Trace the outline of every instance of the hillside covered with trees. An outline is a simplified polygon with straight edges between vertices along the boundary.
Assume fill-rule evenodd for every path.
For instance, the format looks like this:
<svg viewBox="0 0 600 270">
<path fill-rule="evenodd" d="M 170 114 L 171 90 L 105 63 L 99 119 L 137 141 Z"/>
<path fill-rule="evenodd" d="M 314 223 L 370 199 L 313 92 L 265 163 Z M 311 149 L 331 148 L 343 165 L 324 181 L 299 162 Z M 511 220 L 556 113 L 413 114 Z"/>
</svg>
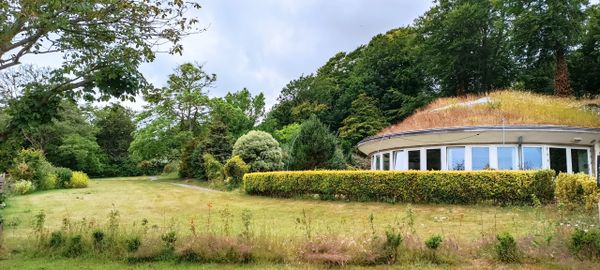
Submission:
<svg viewBox="0 0 600 270">
<path fill-rule="evenodd" d="M 184 18 L 185 11 L 200 8 L 191 3 L 176 1 L 167 7 L 144 2 L 134 7 L 116 4 L 103 12 L 88 13 L 85 5 L 66 11 L 51 5 L 43 11 L 48 17 L 65 16 L 60 24 L 49 25 L 39 21 L 22 22 L 15 19 L 37 8 L 33 6 L 1 7 L 2 14 L 11 14 L 1 24 L 0 40 L 11 40 L 0 48 L 0 170 L 5 171 L 12 166 L 19 149 L 30 148 L 42 150 L 50 164 L 86 172 L 92 176 L 123 176 L 178 171 L 181 176 L 206 180 L 213 177 L 224 179 L 229 176 L 216 174 L 210 168 L 234 167 L 254 171 L 274 170 L 331 169 L 366 166 L 354 147 L 360 140 L 406 118 L 438 97 L 458 96 L 483 93 L 507 88 L 565 97 L 594 97 L 600 95 L 600 6 L 584 0 L 552 1 L 515 1 L 441 0 L 411 24 L 374 36 L 370 42 L 351 51 L 337 53 L 313 73 L 300 75 L 282 89 L 275 105 L 267 112 L 263 93 L 254 95 L 247 89 L 232 91 L 221 97 L 209 97 L 208 92 L 219 76 L 196 64 L 183 63 L 175 69 L 160 89 L 149 84 L 138 70 L 140 63 L 153 61 L 158 50 L 152 45 L 159 41 L 170 45 L 169 53 L 181 53 L 180 38 L 196 31 L 194 18 Z M 55 69 L 20 64 L 20 56 L 58 52 L 65 54 L 63 65 Z M 136 113 L 115 101 L 136 98 L 144 98 L 146 106 Z M 109 106 L 100 107 L 98 101 L 112 101 Z M 94 26 L 82 28 L 81 21 Z M 161 16 L 166 14 L 181 14 L 175 17 Z M 40 44 L 53 43 L 49 49 Z M 79 18 L 76 24 L 67 18 Z"/>
</svg>

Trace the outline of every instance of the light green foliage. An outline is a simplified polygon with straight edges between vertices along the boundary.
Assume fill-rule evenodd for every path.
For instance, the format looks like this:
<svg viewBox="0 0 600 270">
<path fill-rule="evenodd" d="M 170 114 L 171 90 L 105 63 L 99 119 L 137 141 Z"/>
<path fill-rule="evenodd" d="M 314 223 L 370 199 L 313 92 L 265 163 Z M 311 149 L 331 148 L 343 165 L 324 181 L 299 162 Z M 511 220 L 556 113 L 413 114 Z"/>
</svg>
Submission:
<svg viewBox="0 0 600 270">
<path fill-rule="evenodd" d="M 373 98 L 370 97 L 365 94 L 360 94 L 355 101 L 353 101 L 349 116 L 342 122 L 342 126 L 339 130 L 339 136 L 345 143 L 347 149 L 353 147 L 361 140 L 375 134 L 386 126 L 383 115 L 377 106 L 377 101 Z"/>
<path fill-rule="evenodd" d="M 442 242 L 443 240 L 441 236 L 439 235 L 434 235 L 425 241 L 425 246 L 431 250 L 437 250 Z"/>
<path fill-rule="evenodd" d="M 513 236 L 508 233 L 503 233 L 496 236 L 497 242 L 495 246 L 496 258 L 500 261 L 504 263 L 515 263 L 521 261 L 521 255 L 516 242 Z"/>
<path fill-rule="evenodd" d="M 263 117 L 265 112 L 265 98 L 263 92 L 253 97 L 249 90 L 244 88 L 237 92 L 230 92 L 226 94 L 224 98 L 215 98 L 211 100 L 211 118 L 214 120 L 220 121 L 227 124 L 228 131 L 234 138 L 238 138 L 254 128 L 258 123 L 259 119 Z"/>
<path fill-rule="evenodd" d="M 343 156 L 338 148 L 337 138 L 329 130 L 324 124 L 319 121 L 317 117 L 313 115 L 301 125 L 300 131 L 291 148 L 291 160 L 292 168 L 299 170 L 306 169 L 339 169 L 344 167 Z"/>
<path fill-rule="evenodd" d="M 72 174 L 69 185 L 69 188 L 84 188 L 88 186 L 89 182 L 89 178 L 87 174 L 83 172 L 78 171 L 74 171 Z"/>
<path fill-rule="evenodd" d="M 224 167 L 224 171 L 226 178 L 226 182 L 231 188 L 235 188 L 240 186 L 243 181 L 243 177 L 251 168 L 238 156 L 234 156 L 227 161 Z"/>
<path fill-rule="evenodd" d="M 34 185 L 31 181 L 23 180 L 19 180 L 15 182 L 12 188 L 12 192 L 21 195 L 27 194 L 32 192 L 35 190 L 35 186 Z"/>
<path fill-rule="evenodd" d="M 159 117 L 147 125 L 137 130 L 134 134 L 134 139 L 129 148 L 129 152 L 132 158 L 139 161 L 146 160 L 175 160 L 181 155 L 180 150 L 185 143 L 193 136 L 191 132 L 187 131 L 179 132 L 173 125 L 174 119 L 162 117 Z"/>
<path fill-rule="evenodd" d="M 203 155 L 204 167 L 206 171 L 206 174 L 209 181 L 223 181 L 224 179 L 223 165 L 216 159 L 210 154 L 207 153 Z"/>
<path fill-rule="evenodd" d="M 325 198 L 331 198 L 342 197 L 349 200 L 362 201 L 379 201 L 425 203 L 449 203 L 454 204 L 475 203 L 491 201 L 497 204 L 530 204 L 533 193 L 541 201 L 546 203 L 552 200 L 554 196 L 553 171 L 544 170 L 542 171 L 472 171 L 468 172 L 448 171 L 406 171 L 402 172 L 384 171 L 309 171 L 287 172 L 253 173 L 244 175 L 244 189 L 249 194 L 283 197 L 303 196 L 317 194 Z"/>
<path fill-rule="evenodd" d="M 57 175 L 53 172 L 50 172 L 52 173 L 48 173 L 45 177 L 43 177 L 40 187 L 43 190 L 48 190 L 57 188 L 58 179 Z"/>
<path fill-rule="evenodd" d="M 596 228 L 589 229 L 583 230 L 578 228 L 571 234 L 570 248 L 573 253 L 581 259 L 585 258 L 588 259 L 596 259 L 600 258 L 600 230 Z"/>
<path fill-rule="evenodd" d="M 282 151 L 277 141 L 268 133 L 260 131 L 250 131 L 245 135 L 241 136 L 234 144 L 232 155 L 234 156 L 238 156 L 250 166 L 250 170 L 254 172 L 261 171 L 273 171 L 283 169 L 282 155 Z"/>
<path fill-rule="evenodd" d="M 560 173 L 556 179 L 556 197 L 558 202 L 567 206 L 570 208 L 583 207 L 590 211 L 596 209 L 598 200 L 599 191 L 595 179 L 586 174 L 581 173 L 577 174 Z"/>
<path fill-rule="evenodd" d="M 58 147 L 56 155 L 60 160 L 60 165 L 74 169 L 88 172 L 93 175 L 101 175 L 103 170 L 104 165 L 102 161 L 103 156 L 101 148 L 97 143 L 94 138 L 87 138 L 76 134 L 74 135 L 69 135 L 63 139 L 63 144 Z"/>
<path fill-rule="evenodd" d="M 273 132 L 273 137 L 278 140 L 278 142 L 282 144 L 283 145 L 291 146 L 294 140 L 297 136 L 299 134 L 301 125 L 298 123 L 293 123 L 288 125 L 287 125 L 280 129 Z"/>
</svg>

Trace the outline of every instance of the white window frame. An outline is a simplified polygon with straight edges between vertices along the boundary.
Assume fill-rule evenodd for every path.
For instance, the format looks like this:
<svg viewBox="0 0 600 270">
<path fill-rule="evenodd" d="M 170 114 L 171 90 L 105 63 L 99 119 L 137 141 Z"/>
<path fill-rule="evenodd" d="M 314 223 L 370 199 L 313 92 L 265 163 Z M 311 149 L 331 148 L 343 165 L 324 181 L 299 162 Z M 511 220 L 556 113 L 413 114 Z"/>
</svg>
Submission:
<svg viewBox="0 0 600 270">
<path fill-rule="evenodd" d="M 474 170 L 473 167 L 473 163 L 472 158 L 473 160 L 473 156 L 472 152 L 473 148 L 487 148 L 488 150 L 488 166 L 491 168 L 495 168 L 493 167 L 492 166 L 492 145 L 487 145 L 483 144 L 479 145 L 473 144 L 475 145 L 471 145 L 467 146 L 470 148 L 468 149 L 469 155 L 468 166 L 469 170 Z M 497 167 L 497 160 L 496 162 L 496 169 Z M 480 171 L 480 169 L 479 169 L 475 171 Z M 495 151 L 494 151 L 495 153 L 497 152 Z"/>
<path fill-rule="evenodd" d="M 524 148 L 530 148 L 537 147 L 541 148 L 541 159 L 542 164 L 540 165 L 543 166 L 539 169 L 545 169 L 549 168 L 549 162 L 548 164 L 549 159 L 547 161 L 547 156 L 549 157 L 549 151 L 546 145 L 536 144 L 524 144 L 519 148 L 520 152 L 519 169 L 524 170 Z"/>
<path fill-rule="evenodd" d="M 498 148 L 503 147 L 510 147 L 514 148 L 515 152 L 514 150 L 515 157 L 513 160 L 513 169 L 511 170 L 519 170 L 519 150 L 519 146 L 516 144 L 501 144 L 499 145 L 494 145 L 495 151 L 494 159 L 496 164 L 495 165 L 494 169 L 496 169 L 501 170 L 499 169 L 498 156 Z"/>
</svg>

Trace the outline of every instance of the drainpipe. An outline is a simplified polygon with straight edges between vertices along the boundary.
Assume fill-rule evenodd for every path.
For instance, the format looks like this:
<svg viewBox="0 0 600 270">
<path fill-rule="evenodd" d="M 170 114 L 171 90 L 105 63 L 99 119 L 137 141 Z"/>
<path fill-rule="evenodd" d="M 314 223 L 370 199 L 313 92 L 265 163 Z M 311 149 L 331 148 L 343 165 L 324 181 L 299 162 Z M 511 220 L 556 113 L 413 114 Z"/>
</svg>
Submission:
<svg viewBox="0 0 600 270">
<path fill-rule="evenodd" d="M 518 139 L 518 150 L 517 148 L 518 168 L 521 170 L 523 170 L 523 162 L 524 164 L 523 157 L 522 148 L 523 140 L 523 136 L 519 136 Z"/>
</svg>

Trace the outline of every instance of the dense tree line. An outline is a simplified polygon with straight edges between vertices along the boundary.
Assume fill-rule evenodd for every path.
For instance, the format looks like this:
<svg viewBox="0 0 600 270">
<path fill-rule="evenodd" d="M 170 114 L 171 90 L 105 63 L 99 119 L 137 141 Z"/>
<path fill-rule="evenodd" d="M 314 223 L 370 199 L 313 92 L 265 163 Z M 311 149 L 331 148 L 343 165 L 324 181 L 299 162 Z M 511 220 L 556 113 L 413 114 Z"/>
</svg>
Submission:
<svg viewBox="0 0 600 270">
<path fill-rule="evenodd" d="M 0 96 L 0 170 L 6 170 L 20 148 L 40 149 L 52 164 L 86 172 L 93 176 L 153 174 L 178 171 L 182 177 L 229 180 L 239 185 L 241 172 L 289 169 L 340 169 L 348 166 L 365 167 L 365 161 L 356 151 L 355 146 L 361 140 L 376 133 L 387 125 L 400 121 L 437 97 L 482 93 L 503 88 L 520 89 L 561 96 L 600 96 L 600 5 L 591 5 L 585 0 L 551 0 L 439 0 L 412 24 L 377 35 L 367 44 L 348 52 L 337 53 L 315 72 L 290 81 L 281 91 L 276 104 L 266 113 L 264 94 L 253 95 L 246 88 L 212 99 L 208 94 L 218 76 L 206 72 L 201 65 L 186 63 L 179 66 L 169 75 L 164 87 L 156 88 L 147 82 L 138 70 L 139 64 L 152 61 L 160 50 L 155 44 L 169 44 L 169 53 L 181 53 L 181 37 L 197 31 L 195 18 L 185 16 L 187 10 L 200 8 L 197 4 L 185 1 L 173 1 L 166 6 L 151 0 L 129 5 L 110 0 L 94 1 L 65 9 L 69 1 L 54 2 L 42 7 L 19 2 L 12 5 L 0 5 Z M 63 63 L 55 69 L 19 64 L 23 56 L 58 52 L 64 53 Z M 92 102 L 129 99 L 143 97 L 147 104 L 141 111 L 135 112 L 116 103 L 100 108 Z"/>
<path fill-rule="evenodd" d="M 261 128 L 276 132 L 284 130 L 295 123 L 301 123 L 313 114 L 341 138 L 347 156 L 351 156 L 352 148 L 361 139 L 374 134 L 386 124 L 398 122 L 436 97 L 484 93 L 495 89 L 512 88 L 562 96 L 596 96 L 600 94 L 600 46 L 600 5 L 591 5 L 585 0 L 556 1 L 552 0 L 524 1 L 518 0 L 437 0 L 431 8 L 411 25 L 394 29 L 374 37 L 369 43 L 350 52 L 341 52 L 335 55 L 313 74 L 299 76 L 283 88 L 276 104 L 268 114 Z"/>
</svg>

